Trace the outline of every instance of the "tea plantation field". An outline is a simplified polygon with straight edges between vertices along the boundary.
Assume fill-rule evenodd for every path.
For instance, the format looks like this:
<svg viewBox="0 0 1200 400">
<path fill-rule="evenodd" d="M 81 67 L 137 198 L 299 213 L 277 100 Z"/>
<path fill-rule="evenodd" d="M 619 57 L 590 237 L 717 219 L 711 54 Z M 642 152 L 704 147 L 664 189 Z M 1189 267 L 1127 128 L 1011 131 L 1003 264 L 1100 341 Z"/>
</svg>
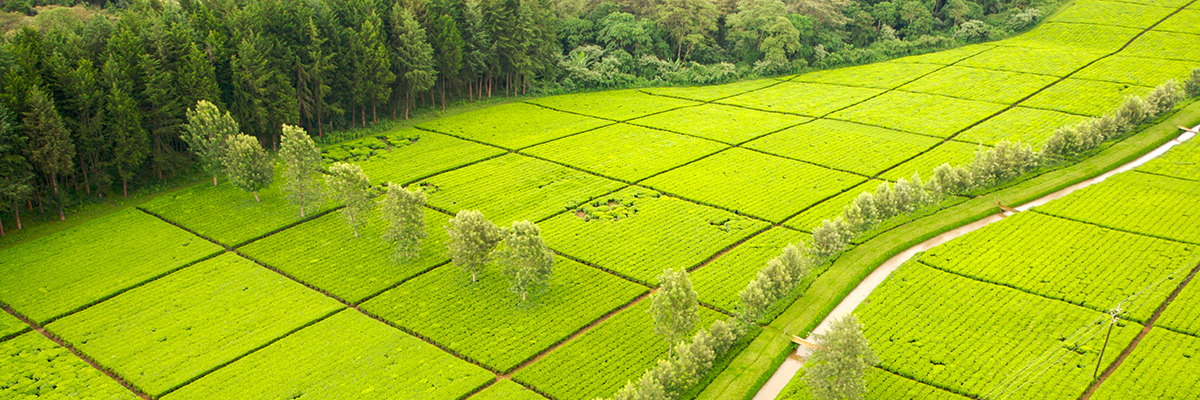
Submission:
<svg viewBox="0 0 1200 400">
<path fill-rule="evenodd" d="M 1154 86 L 1200 67 L 1200 14 L 1179 0 L 1128 2 L 1081 0 L 1022 36 L 880 63 L 706 87 L 668 87 L 561 95 L 499 105 L 325 147 L 324 160 L 359 164 L 376 186 L 389 182 L 423 190 L 427 195 L 425 248 L 412 261 L 393 262 L 377 210 L 357 238 L 330 201 L 301 217 L 276 184 L 254 197 L 225 183 L 214 187 L 207 181 L 59 232 L 0 248 L 0 369 L 0 398 L 200 399 L 259 398 L 373 399 L 378 398 L 587 400 L 611 394 L 666 355 L 668 347 L 654 332 L 647 299 L 663 268 L 686 268 L 702 302 L 699 327 L 734 314 L 739 292 L 782 247 L 807 239 L 821 220 L 835 216 L 861 192 L 916 174 L 927 178 L 938 164 L 968 164 L 977 150 L 1018 139 L 1039 148 L 1057 127 L 1107 112 L 1129 95 L 1144 95 Z M 1200 147 L 1193 141 L 1140 169 L 930 251 L 897 271 L 859 312 L 883 363 L 868 376 L 873 398 L 974 399 L 1024 378 L 1014 372 L 1052 353 L 1057 360 L 1011 398 L 1074 399 L 1087 389 L 1095 363 L 1111 364 L 1120 351 L 1100 354 L 1095 330 L 1118 303 L 1127 311 L 1108 348 L 1129 346 L 1175 287 L 1200 258 L 1200 215 L 1191 209 L 1200 201 Z M 537 222 L 549 247 L 557 253 L 554 276 L 545 292 L 519 303 L 496 265 L 489 265 L 477 283 L 448 261 L 444 224 L 459 210 L 478 210 L 501 227 L 522 219 Z M 1193 390 L 1161 377 L 1165 371 L 1200 371 L 1192 354 L 1200 347 L 1200 287 L 1191 284 L 1175 297 L 1137 348 L 1096 394 L 1102 398 L 1150 397 Z M 972 199 L 948 197 L 942 209 Z M 1168 351 L 1152 350 L 1171 343 L 1188 344 Z"/>
</svg>

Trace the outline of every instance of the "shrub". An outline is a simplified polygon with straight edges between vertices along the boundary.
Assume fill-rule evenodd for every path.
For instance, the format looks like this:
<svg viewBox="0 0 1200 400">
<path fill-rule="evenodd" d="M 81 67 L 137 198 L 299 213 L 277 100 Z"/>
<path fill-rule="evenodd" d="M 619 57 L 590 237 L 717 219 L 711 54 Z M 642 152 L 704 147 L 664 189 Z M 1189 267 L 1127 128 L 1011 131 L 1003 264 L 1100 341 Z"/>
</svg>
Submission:
<svg viewBox="0 0 1200 400">
<path fill-rule="evenodd" d="M 1182 97 L 1178 89 L 1179 85 L 1176 80 L 1171 79 L 1155 87 L 1150 93 L 1146 95 L 1145 100 L 1148 104 L 1150 117 L 1156 117 L 1170 111 Z"/>
<path fill-rule="evenodd" d="M 1184 91 L 1187 97 L 1190 98 L 1200 96 L 1200 68 L 1196 68 L 1191 71 L 1189 78 L 1184 82 Z"/>
</svg>

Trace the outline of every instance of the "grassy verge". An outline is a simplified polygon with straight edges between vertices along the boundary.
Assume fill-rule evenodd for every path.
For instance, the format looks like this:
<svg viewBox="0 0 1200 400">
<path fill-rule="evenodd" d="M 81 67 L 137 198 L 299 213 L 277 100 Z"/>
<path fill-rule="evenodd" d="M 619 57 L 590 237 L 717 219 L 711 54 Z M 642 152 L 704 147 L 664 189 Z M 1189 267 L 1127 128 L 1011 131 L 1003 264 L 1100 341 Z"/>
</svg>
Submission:
<svg viewBox="0 0 1200 400">
<path fill-rule="evenodd" d="M 761 332 L 696 399 L 751 399 L 793 348 L 788 335 L 805 336 L 863 279 L 887 259 L 916 244 L 950 230 L 998 212 L 997 202 L 1009 205 L 1019 205 L 1044 196 L 1095 176 L 1131 161 L 1178 136 L 1178 126 L 1191 126 L 1200 121 L 1200 101 L 1188 105 L 1157 123 L 1078 162 L 1038 176 L 989 194 L 985 194 L 881 234 L 846 252 L 823 274 L 785 311 Z"/>
</svg>

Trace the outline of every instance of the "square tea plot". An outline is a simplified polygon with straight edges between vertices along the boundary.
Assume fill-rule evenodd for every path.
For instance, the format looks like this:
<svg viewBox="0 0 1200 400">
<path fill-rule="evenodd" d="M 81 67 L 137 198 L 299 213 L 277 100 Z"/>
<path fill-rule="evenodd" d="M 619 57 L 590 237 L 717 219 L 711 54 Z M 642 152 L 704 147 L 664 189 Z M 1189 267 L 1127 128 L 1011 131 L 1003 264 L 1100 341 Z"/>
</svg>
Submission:
<svg viewBox="0 0 1200 400">
<path fill-rule="evenodd" d="M 830 118 L 889 128 L 909 132 L 945 138 L 1004 109 L 1007 105 L 979 101 L 959 99 L 943 96 L 893 91 L 833 114 Z"/>
<path fill-rule="evenodd" d="M 843 214 L 845 207 L 849 205 L 864 192 L 874 192 L 882 184 L 887 182 L 876 179 L 871 179 L 848 189 L 837 195 L 812 206 L 782 223 L 786 226 L 809 233 L 822 224 L 824 220 L 831 220 Z"/>
<path fill-rule="evenodd" d="M 812 119 L 788 114 L 772 113 L 737 107 L 714 104 L 701 105 L 703 106 L 683 108 L 630 121 L 629 123 L 697 136 L 730 144 L 735 144 L 811 120 Z"/>
<path fill-rule="evenodd" d="M 549 162 L 515 154 L 511 154 L 426 179 L 416 184 L 428 194 L 428 204 L 454 213 L 466 209 L 479 210 L 492 221 L 503 227 L 512 221 L 526 219 L 535 221 L 572 208 L 592 198 L 622 187 L 622 183 L 610 180 Z"/>
<path fill-rule="evenodd" d="M 721 100 L 719 103 L 739 106 L 766 111 L 787 113 L 815 117 L 820 117 L 885 92 L 879 89 L 811 83 L 787 82 L 765 89 Z"/>
<path fill-rule="evenodd" d="M 1138 171 L 1173 177 L 1186 180 L 1200 182 L 1200 140 L 1194 138 L 1176 146 L 1166 153 L 1137 168 Z"/>
<path fill-rule="evenodd" d="M 1114 56 L 1100 60 L 1077 73 L 1072 77 L 1084 79 L 1114 82 L 1151 87 L 1157 86 L 1171 79 L 1182 81 L 1189 77 L 1191 70 L 1197 66 L 1197 62 L 1131 57 Z"/>
<path fill-rule="evenodd" d="M 1016 102 L 1055 82 L 1057 78 L 1051 76 L 982 69 L 951 66 L 933 73 L 901 87 L 900 90 L 919 93 L 936 94 L 952 97 L 1008 104 Z"/>
<path fill-rule="evenodd" d="M 711 262 L 690 273 L 690 278 L 700 301 L 714 305 L 727 312 L 735 312 L 739 302 L 738 293 L 745 288 L 748 283 L 756 278 L 759 271 L 766 265 L 769 260 L 781 254 L 782 250 L 790 244 L 798 244 L 809 239 L 811 235 L 782 227 L 775 227 L 770 230 L 754 237 L 723 254 Z"/>
<path fill-rule="evenodd" d="M 459 359 L 423 341 L 352 310 L 345 310 L 305 328 L 165 396 L 164 400 L 255 399 L 370 399 L 387 398 L 447 400 L 460 399 L 474 390 L 493 381 L 496 376 L 482 368 Z"/>
<path fill-rule="evenodd" d="M 1113 26 L 1052 22 L 1047 22 L 1039 25 L 1030 31 L 1004 41 L 1005 45 L 1021 47 L 1054 49 L 1066 47 L 1076 49 L 1073 51 L 1111 53 L 1119 50 L 1142 32 L 1142 29 L 1129 28 Z"/>
<path fill-rule="evenodd" d="M 1200 35 L 1167 32 L 1149 31 L 1132 43 L 1128 48 L 1121 52 L 1121 55 L 1149 58 L 1168 59 L 1190 61 L 1200 61 L 1200 53 L 1193 51 L 1200 43 Z"/>
<path fill-rule="evenodd" d="M 964 59 L 968 58 L 996 47 L 994 44 L 975 44 L 946 50 L 911 56 L 903 57 L 892 61 L 898 63 L 919 63 L 943 65 L 952 65 Z"/>
<path fill-rule="evenodd" d="M 1071 47 L 1058 47 L 1036 48 L 1000 46 L 966 59 L 957 64 L 959 66 L 980 68 L 1064 77 L 1093 61 L 1103 57 L 1106 53 L 1098 51 L 1086 51 Z"/>
<path fill-rule="evenodd" d="M 432 209 L 425 209 L 425 231 L 427 236 L 422 242 L 419 257 L 408 261 L 393 260 L 395 246 L 383 240 L 383 233 L 389 224 L 381 218 L 379 207 L 375 207 L 366 218 L 367 226 L 360 228 L 359 237 L 355 236 L 339 211 L 291 228 L 239 249 L 243 254 L 352 304 L 358 303 L 365 298 L 448 260 L 446 249 L 447 234 L 444 227 L 450 217 Z"/>
<path fill-rule="evenodd" d="M 491 265 L 472 282 L 470 274 L 451 264 L 440 267 L 364 303 L 363 310 L 411 331 L 468 358 L 501 372 L 509 371 L 604 315 L 646 292 L 646 288 L 594 268 L 586 266 L 562 257 L 556 257 L 552 280 L 543 293 L 530 295 L 524 303 L 517 294 L 509 292 L 509 283 L 497 265 Z M 553 236 L 547 237 L 553 245 Z"/>
<path fill-rule="evenodd" d="M 616 124 L 578 135 L 548 143 L 525 150 L 524 153 L 558 162 L 598 174 L 627 182 L 635 182 L 678 166 L 728 147 L 716 142 L 669 132 L 625 124 Z"/>
<path fill-rule="evenodd" d="M 1200 245 L 1200 212 L 1196 211 L 1196 205 L 1200 204 L 1200 182 L 1193 182 L 1135 171 L 1117 174 L 1098 184 L 1087 187 L 1069 195 L 1036 208 L 1040 212 L 1127 232 Z M 1200 263 L 1200 255 L 1195 262 Z"/>
<path fill-rule="evenodd" d="M 773 79 L 761 79 L 759 80 L 741 81 L 732 83 L 708 86 L 666 87 L 640 89 L 644 92 L 656 95 L 708 102 L 749 92 L 777 84 L 781 81 Z"/>
<path fill-rule="evenodd" d="M 779 222 L 813 204 L 861 182 L 867 178 L 801 162 L 739 148 L 734 148 L 645 181 L 646 186 L 683 197 L 733 210 L 775 222 Z"/>
<path fill-rule="evenodd" d="M 1110 25 L 1141 29 L 1148 29 L 1173 12 L 1175 8 L 1135 4 L 1125 2 L 1088 0 L 1090 1 L 1078 1 L 1047 19 L 1044 21 L 1053 22 Z"/>
<path fill-rule="evenodd" d="M 1200 338 L 1163 329 L 1156 325 L 1117 369 L 1097 390 L 1092 398 L 1098 400 L 1153 399 L 1183 399 L 1194 398 L 1200 391 L 1200 360 L 1194 356 L 1200 351 Z"/>
<path fill-rule="evenodd" d="M 971 143 L 982 143 L 990 146 L 1004 140 L 1029 144 L 1035 149 L 1040 148 L 1056 129 L 1083 121 L 1087 117 L 1053 111 L 1022 107 L 1015 107 L 964 132 L 956 137 L 955 140 Z"/>
<path fill-rule="evenodd" d="M 512 103 L 489 107 L 474 111 L 438 119 L 420 124 L 420 128 L 431 130 L 510 149 L 517 149 L 597 128 L 612 122 L 580 115 L 562 112 L 524 103 Z"/>
<path fill-rule="evenodd" d="M 235 254 L 227 253 L 175 273 L 50 324 L 46 328 L 152 396 L 159 396 L 205 373 L 344 307 L 339 303 Z"/>
<path fill-rule="evenodd" d="M 729 246 L 769 225 L 766 223 L 739 216 L 730 212 L 663 195 L 652 190 L 638 187 L 630 187 L 579 207 L 574 213 L 561 214 L 540 224 L 543 232 L 552 247 L 566 254 L 647 284 L 657 285 L 657 275 L 667 268 L 689 268 L 697 265 Z"/>
<path fill-rule="evenodd" d="M 370 137 L 334 145 L 323 149 L 323 155 L 326 162 L 342 161 L 358 164 L 375 185 L 392 182 L 403 185 L 415 180 L 501 154 L 506 153 L 503 149 L 460 139 L 437 133 L 409 128 L 374 137 Z"/>
<path fill-rule="evenodd" d="M 126 209 L 79 226 L 63 230 L 19 245 L 0 249 L 0 300 L 12 307 L 19 313 L 39 323 L 58 317 L 205 257 L 216 254 L 222 250 L 219 246 L 135 209 Z"/>
<path fill-rule="evenodd" d="M 796 82 L 808 82 L 885 89 L 893 89 L 945 67 L 940 65 L 916 63 L 880 62 L 870 64 L 809 72 L 795 76 L 791 81 Z"/>
<path fill-rule="evenodd" d="M 1120 105 L 1126 96 L 1133 95 L 1142 96 L 1149 92 L 1151 88 L 1126 84 L 1074 79 L 1067 79 L 1043 91 L 1021 104 L 1026 107 L 1046 109 L 1087 116 L 1098 116 L 1108 113 Z"/>
<path fill-rule="evenodd" d="M 624 90 L 571 94 L 534 99 L 528 102 L 553 109 L 618 121 L 622 121 L 672 109 L 701 104 L 694 101 L 662 96 L 656 96 L 630 89 Z"/>
<path fill-rule="evenodd" d="M 970 164 L 974 159 L 975 152 L 980 149 L 980 145 L 949 141 L 934 148 L 881 174 L 881 178 L 893 181 L 903 178 L 908 179 L 915 173 L 919 173 L 923 180 L 931 177 L 934 169 L 938 166 L 947 163 L 953 166 Z"/>
<path fill-rule="evenodd" d="M 1155 31 L 1159 31 L 1192 34 L 1200 34 L 1200 11 L 1190 9 L 1180 10 L 1180 11 L 1154 28 Z"/>
<path fill-rule="evenodd" d="M 138 400 L 138 396 L 64 348 L 36 332 L 30 332 L 0 343 L 0 383 L 0 398 L 9 399 L 77 399 Z"/>
<path fill-rule="evenodd" d="M 931 148 L 942 140 L 936 138 L 843 121 L 823 119 L 781 131 L 749 143 L 745 147 L 788 158 L 796 159 L 831 168 L 871 176 L 900 163 Z"/>
</svg>

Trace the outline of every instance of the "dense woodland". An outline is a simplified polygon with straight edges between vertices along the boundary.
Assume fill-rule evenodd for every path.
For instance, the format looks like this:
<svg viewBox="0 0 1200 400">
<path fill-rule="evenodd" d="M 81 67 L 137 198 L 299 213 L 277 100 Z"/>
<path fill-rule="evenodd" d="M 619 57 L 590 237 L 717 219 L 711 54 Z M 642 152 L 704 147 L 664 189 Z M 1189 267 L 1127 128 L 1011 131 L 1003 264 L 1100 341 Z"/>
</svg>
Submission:
<svg viewBox="0 0 1200 400">
<path fill-rule="evenodd" d="M 703 84 L 875 61 L 1007 36 L 1034 24 L 1058 3 L 985 0 L 532 0 L 226 0 L 48 2 L 5 1 L 5 18 L 33 16 L 5 33 L 0 58 L 0 210 L 19 219 L 20 211 L 58 212 L 60 219 L 73 204 L 195 172 L 195 161 L 180 138 L 188 109 L 205 99 L 232 113 L 241 130 L 274 150 L 284 124 L 295 124 L 319 138 L 330 131 L 370 125 L 382 118 L 406 118 L 412 108 L 444 108 L 449 104 L 510 95 L 668 84 Z"/>
</svg>

